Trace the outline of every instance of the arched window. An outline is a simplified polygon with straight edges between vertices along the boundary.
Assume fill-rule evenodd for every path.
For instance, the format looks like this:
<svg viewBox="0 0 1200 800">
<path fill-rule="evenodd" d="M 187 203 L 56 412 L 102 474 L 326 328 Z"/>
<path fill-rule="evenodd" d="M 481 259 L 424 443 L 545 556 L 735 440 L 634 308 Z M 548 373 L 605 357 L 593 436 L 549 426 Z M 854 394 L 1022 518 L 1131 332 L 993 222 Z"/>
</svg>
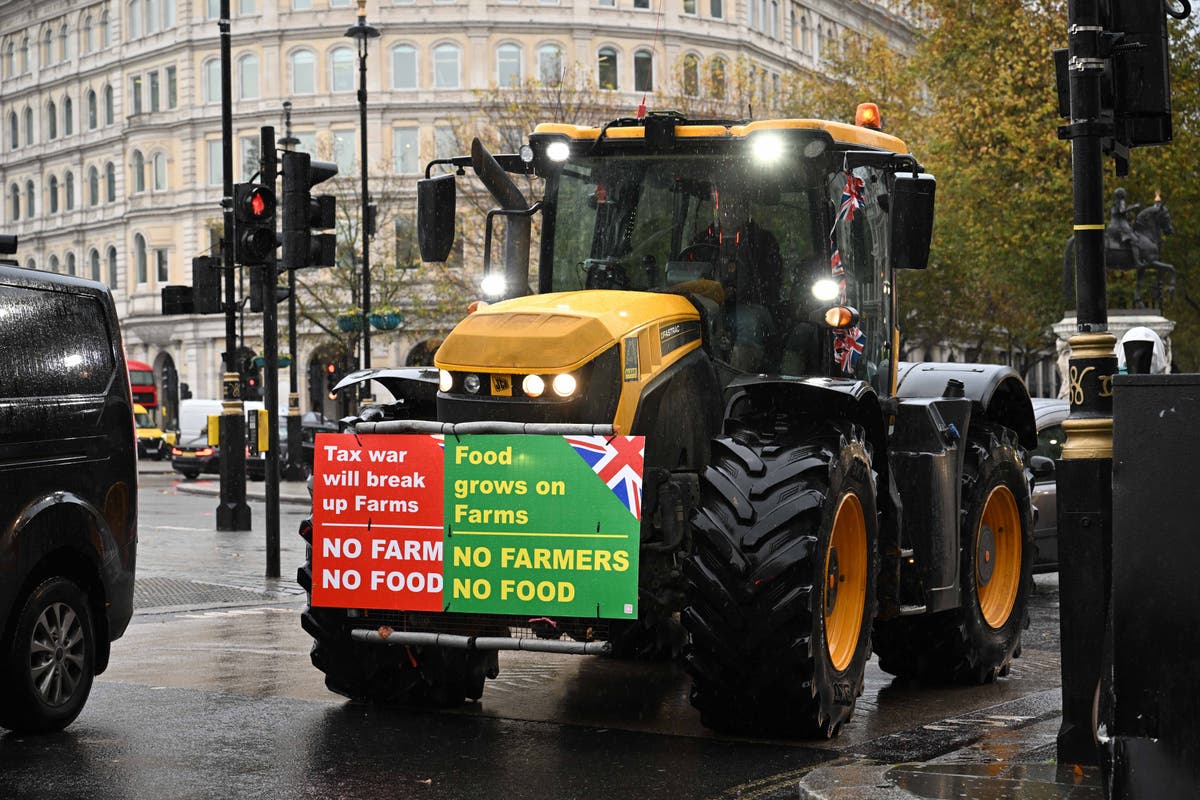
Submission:
<svg viewBox="0 0 1200 800">
<path fill-rule="evenodd" d="M 85 17 L 83 28 L 83 53 L 91 53 L 95 48 L 95 41 L 93 20 L 90 14 Z"/>
<path fill-rule="evenodd" d="M 64 98 L 63 103 L 63 128 L 64 136 L 69 136 L 73 134 L 73 120 L 74 116 L 73 109 L 73 101 L 69 96 Z"/>
<path fill-rule="evenodd" d="M 645 50 L 639 50 L 634 53 L 634 90 L 646 92 L 653 90 L 653 55 L 651 51 Z"/>
<path fill-rule="evenodd" d="M 709 74 L 710 86 L 710 96 L 714 99 L 724 99 L 726 94 L 726 78 L 727 68 L 724 59 L 717 57 L 712 60 L 710 64 Z"/>
<path fill-rule="evenodd" d="M 108 11 L 107 9 L 102 12 L 100 19 L 100 47 L 108 47 L 111 43 L 110 20 Z"/>
<path fill-rule="evenodd" d="M 67 211 L 73 210 L 75 206 L 75 200 L 74 193 L 75 185 L 73 172 L 67 171 L 64 178 L 64 206 Z"/>
<path fill-rule="evenodd" d="M 51 272 L 58 273 L 60 269 L 60 263 L 57 255 L 51 255 L 48 262 L 48 267 Z"/>
<path fill-rule="evenodd" d="M 46 115 L 47 131 L 47 136 L 48 140 L 53 140 L 57 138 L 57 106 L 52 99 L 47 105 Z"/>
<path fill-rule="evenodd" d="M 39 55 L 40 59 L 40 63 L 43 68 L 50 66 L 54 63 L 53 52 L 53 45 L 54 35 L 52 30 L 48 27 L 43 33 Z"/>
<path fill-rule="evenodd" d="M 504 88 L 519 86 L 522 81 L 522 50 L 517 44 L 507 43 L 501 45 L 497 50 L 497 83 L 499 87 Z"/>
<path fill-rule="evenodd" d="M 67 25 L 64 23 L 59 30 L 59 61 L 64 62 L 69 60 L 71 56 L 70 39 L 68 32 Z"/>
<path fill-rule="evenodd" d="M 88 129 L 93 130 L 97 128 L 98 124 L 98 104 L 96 94 L 94 90 L 89 90 L 86 97 Z"/>
<path fill-rule="evenodd" d="M 167 158 L 164 153 L 158 152 L 153 157 L 153 187 L 154 191 L 166 191 L 168 187 L 167 184 Z"/>
<path fill-rule="evenodd" d="M 769 19 L 768 17 L 770 35 L 774 38 L 779 38 L 779 7 L 778 0 L 771 0 Z"/>
<path fill-rule="evenodd" d="M 90 268 L 88 277 L 94 281 L 101 281 L 101 263 L 99 251 L 93 248 L 90 252 L 88 258 Z"/>
<path fill-rule="evenodd" d="M 460 87 L 460 49 L 456 44 L 445 43 L 435 47 L 433 51 L 434 61 L 435 87 L 445 89 L 456 88 Z"/>
<path fill-rule="evenodd" d="M 135 194 L 144 192 L 146 187 L 145 182 L 145 160 L 143 154 L 138 150 L 134 150 L 132 156 L 133 190 Z"/>
<path fill-rule="evenodd" d="M 617 90 L 619 86 L 618 64 L 616 50 L 610 47 L 600 48 L 598 55 L 598 84 L 601 89 L 610 90 Z"/>
<path fill-rule="evenodd" d="M 115 246 L 109 245 L 106 255 L 109 287 L 115 291 L 118 287 L 118 275 L 117 252 Z"/>
<path fill-rule="evenodd" d="M 312 94 L 316 92 L 315 71 L 315 56 L 312 51 L 304 50 L 293 52 L 289 57 L 291 76 L 291 90 L 293 94 Z"/>
<path fill-rule="evenodd" d="M 24 132 L 26 145 L 30 145 L 35 143 L 34 126 L 34 118 L 33 109 L 26 107 L 23 113 L 24 119 Z"/>
<path fill-rule="evenodd" d="M 689 53 L 684 56 L 682 66 L 682 76 L 683 90 L 686 95 L 692 97 L 698 96 L 699 92 L 699 56 L 695 54 Z"/>
<path fill-rule="evenodd" d="M 49 211 L 52 215 L 58 213 L 59 209 L 59 200 L 58 196 L 59 190 L 59 183 L 57 176 L 51 175 L 48 184 L 49 189 L 48 193 Z"/>
<path fill-rule="evenodd" d="M 105 166 L 106 202 L 112 203 L 116 201 L 116 173 L 114 163 L 110 161 Z"/>
<path fill-rule="evenodd" d="M 127 40 L 133 40 L 141 37 L 142 33 L 142 25 L 141 8 L 142 0 L 132 0 L 128 3 L 126 16 L 128 31 Z"/>
<path fill-rule="evenodd" d="M 31 71 L 30 54 L 30 46 L 28 36 L 24 36 L 22 40 L 20 53 L 21 65 L 21 70 L 22 74 L 27 74 Z"/>
<path fill-rule="evenodd" d="M 239 58 L 238 63 L 239 87 L 239 98 L 244 99 L 255 99 L 259 97 L 259 61 L 257 56 L 253 54 L 246 54 Z"/>
<path fill-rule="evenodd" d="M 115 116 L 115 108 L 114 93 L 110 84 L 104 88 L 104 125 L 113 125 Z"/>
<path fill-rule="evenodd" d="M 219 103 L 221 99 L 221 72 L 219 59 L 209 59 L 204 62 L 202 67 L 203 73 L 203 99 L 205 103 Z"/>
<path fill-rule="evenodd" d="M 10 112 L 9 117 L 9 145 L 10 149 L 17 149 L 19 145 L 19 124 L 16 112 Z"/>
<path fill-rule="evenodd" d="M 354 90 L 354 55 L 349 47 L 338 47 L 330 52 L 330 87 L 332 92 L 345 92 Z"/>
<path fill-rule="evenodd" d="M 549 44 L 541 47 L 538 52 L 539 80 L 546 86 L 557 86 L 561 84 L 563 69 L 562 58 L 563 52 L 560 46 L 556 44 Z"/>
<path fill-rule="evenodd" d="M 397 45 L 391 49 L 392 73 L 392 85 L 394 89 L 416 89 L 418 85 L 416 51 L 411 45 Z"/>
<path fill-rule="evenodd" d="M 10 185 L 10 221 L 14 222 L 20 220 L 20 191 L 16 183 Z"/>
<path fill-rule="evenodd" d="M 36 217 L 36 190 L 32 180 L 27 180 L 25 187 L 25 195 L 26 217 L 31 218 Z"/>
<path fill-rule="evenodd" d="M 99 172 L 95 166 L 91 166 L 88 171 L 88 202 L 89 206 L 95 206 L 99 204 L 100 200 L 100 189 Z"/>
<path fill-rule="evenodd" d="M 137 284 L 145 284 L 147 281 L 147 252 L 146 241 L 140 233 L 135 235 L 134 240 L 134 249 L 135 253 Z"/>
<path fill-rule="evenodd" d="M 76 274 L 76 260 L 74 252 L 68 252 L 66 256 L 66 271 L 68 275 L 75 276 Z"/>
<path fill-rule="evenodd" d="M 811 33 L 807 14 L 802 14 L 800 22 L 800 48 L 803 52 L 808 53 L 811 47 L 810 37 Z"/>
<path fill-rule="evenodd" d="M 5 50 L 4 63 L 4 76 L 8 78 L 15 77 L 17 73 L 16 69 L 15 48 L 15 42 L 10 39 Z"/>
</svg>

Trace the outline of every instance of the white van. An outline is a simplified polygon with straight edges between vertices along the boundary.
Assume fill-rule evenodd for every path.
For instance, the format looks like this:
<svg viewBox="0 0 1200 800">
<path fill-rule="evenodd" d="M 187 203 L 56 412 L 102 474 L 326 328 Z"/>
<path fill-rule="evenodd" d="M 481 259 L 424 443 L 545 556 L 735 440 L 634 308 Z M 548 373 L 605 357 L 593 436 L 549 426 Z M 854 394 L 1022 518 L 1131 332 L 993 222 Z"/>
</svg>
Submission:
<svg viewBox="0 0 1200 800">
<path fill-rule="evenodd" d="M 222 414 L 223 401 L 215 399 L 194 398 L 181 401 L 179 412 L 179 442 L 188 442 L 205 432 L 209 416 Z M 243 401 L 243 405 L 246 412 L 263 409 L 265 405 L 260 401 Z"/>
</svg>

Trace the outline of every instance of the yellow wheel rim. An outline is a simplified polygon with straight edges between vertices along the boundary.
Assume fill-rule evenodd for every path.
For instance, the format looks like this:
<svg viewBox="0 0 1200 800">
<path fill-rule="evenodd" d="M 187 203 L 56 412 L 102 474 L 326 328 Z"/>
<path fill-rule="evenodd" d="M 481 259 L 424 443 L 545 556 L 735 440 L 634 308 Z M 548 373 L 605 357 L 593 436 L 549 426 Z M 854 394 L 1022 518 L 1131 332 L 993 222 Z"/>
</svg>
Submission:
<svg viewBox="0 0 1200 800">
<path fill-rule="evenodd" d="M 1009 619 L 1014 607 L 1020 585 L 1022 556 L 1022 532 L 1020 516 L 1015 498 L 1007 487 L 1002 485 L 994 488 L 988 496 L 976 536 L 975 581 L 981 612 L 988 625 L 994 629 L 1002 628 Z"/>
<path fill-rule="evenodd" d="M 867 541 L 864 515 L 861 503 L 855 494 L 847 494 L 842 498 L 835 516 L 825 561 L 823 598 L 826 645 L 833 667 L 840 672 L 848 667 L 856 650 L 862 625 L 867 585 Z"/>
</svg>

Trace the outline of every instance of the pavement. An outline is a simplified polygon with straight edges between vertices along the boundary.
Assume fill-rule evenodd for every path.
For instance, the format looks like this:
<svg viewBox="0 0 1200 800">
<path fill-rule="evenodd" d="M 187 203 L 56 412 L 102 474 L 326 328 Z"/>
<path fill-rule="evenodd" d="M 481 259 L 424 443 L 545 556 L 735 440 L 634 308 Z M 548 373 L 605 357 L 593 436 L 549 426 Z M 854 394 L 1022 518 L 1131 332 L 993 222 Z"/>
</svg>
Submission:
<svg viewBox="0 0 1200 800">
<path fill-rule="evenodd" d="M 830 742 L 839 755 L 820 767 L 803 772 L 785 795 L 813 800 L 1103 800 L 1106 796 L 1099 767 L 1056 763 L 1056 736 L 1062 721 L 1060 693 L 1055 680 L 1052 687 L 980 710 L 919 726 L 919 743 L 913 740 L 913 730 L 850 742 Z M 1057 651 L 1057 613 L 1043 626 L 1055 630 L 1026 630 L 1026 655 L 1014 663 L 1014 669 L 1058 672 L 1057 658 L 1040 664 L 1037 654 L 1043 649 Z M 280 502 L 296 514 L 312 502 L 306 482 L 280 482 Z M 216 475 L 188 482 L 180 476 L 173 489 L 182 494 L 219 496 L 219 481 Z M 169 462 L 143 461 L 139 470 L 144 473 L 173 474 Z M 1057 575 L 1038 576 L 1038 585 L 1052 592 L 1051 605 L 1057 606 Z M 265 501 L 265 483 L 247 482 L 247 500 L 261 502 Z"/>
</svg>

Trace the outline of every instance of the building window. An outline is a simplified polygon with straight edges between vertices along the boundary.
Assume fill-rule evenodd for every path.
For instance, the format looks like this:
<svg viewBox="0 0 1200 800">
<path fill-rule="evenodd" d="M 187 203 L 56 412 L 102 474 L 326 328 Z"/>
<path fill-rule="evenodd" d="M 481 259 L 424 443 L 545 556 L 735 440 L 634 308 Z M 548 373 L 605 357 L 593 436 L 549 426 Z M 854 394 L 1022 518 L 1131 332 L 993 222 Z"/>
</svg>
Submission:
<svg viewBox="0 0 1200 800">
<path fill-rule="evenodd" d="M 32 180 L 27 180 L 25 187 L 25 196 L 26 216 L 31 218 L 36 216 L 36 190 Z"/>
<path fill-rule="evenodd" d="M 159 152 L 154 155 L 152 160 L 153 176 L 153 190 L 157 192 L 166 191 L 168 187 L 167 166 L 167 156 L 163 153 Z"/>
<path fill-rule="evenodd" d="M 137 115 L 141 114 L 143 109 L 142 86 L 143 84 L 141 76 L 133 76 L 130 81 L 130 89 L 131 111 L 132 115 Z"/>
<path fill-rule="evenodd" d="M 4 64 L 4 77 L 11 78 L 16 76 L 15 43 L 10 40 L 5 51 Z"/>
<path fill-rule="evenodd" d="M 684 56 L 682 69 L 683 87 L 684 94 L 690 97 L 696 97 L 699 93 L 699 56 L 689 53 Z"/>
<path fill-rule="evenodd" d="M 615 90 L 619 89 L 617 53 L 613 48 L 601 48 L 598 54 L 598 84 L 601 89 L 610 90 Z"/>
<path fill-rule="evenodd" d="M 132 154 L 133 188 L 135 194 L 144 192 L 146 187 L 145 180 L 145 160 L 143 154 L 138 150 L 134 150 Z"/>
<path fill-rule="evenodd" d="M 22 39 L 21 50 L 21 69 L 23 74 L 27 74 L 31 72 L 32 66 L 30 55 L 30 44 L 27 36 Z M 65 54 L 61 54 L 60 59 L 65 61 Z M 65 25 L 62 30 L 65 34 Z M 63 52 L 60 49 L 60 54 Z"/>
<path fill-rule="evenodd" d="M 72 99 L 69 96 L 63 99 L 63 122 L 64 136 L 69 136 L 73 134 L 73 126 L 74 116 Z"/>
<path fill-rule="evenodd" d="M 160 110 L 160 83 L 159 72 L 156 70 L 149 73 L 148 78 L 149 104 L 151 112 L 156 112 Z"/>
<path fill-rule="evenodd" d="M 43 68 L 49 67 L 54 63 L 53 54 L 53 33 L 48 27 L 43 34 L 39 53 L 40 63 Z M 13 73 L 10 69 L 9 76 L 11 77 Z"/>
<path fill-rule="evenodd" d="M 172 109 L 176 108 L 178 104 L 177 91 L 177 74 L 175 66 L 167 66 L 166 71 L 167 108 Z"/>
<path fill-rule="evenodd" d="M 166 283 L 169 279 L 169 271 L 168 250 L 164 248 L 155 249 L 155 253 L 157 280 L 161 283 Z"/>
<path fill-rule="evenodd" d="M 90 279 L 94 281 L 101 281 L 101 271 L 100 256 L 99 251 L 93 248 L 89 254 Z"/>
<path fill-rule="evenodd" d="M 162 0 L 164 4 L 163 8 L 164 14 L 164 29 L 173 28 L 177 22 L 177 17 L 176 0 Z"/>
<path fill-rule="evenodd" d="M 434 131 L 435 158 L 449 158 L 459 154 L 459 149 L 457 139 L 452 128 L 445 125 L 436 125 Z"/>
<path fill-rule="evenodd" d="M 719 19 L 723 18 L 723 0 L 710 0 L 710 16 L 715 19 Z"/>
<path fill-rule="evenodd" d="M 19 126 L 18 117 L 15 112 L 10 112 L 9 117 L 9 141 L 10 149 L 17 149 L 19 145 Z"/>
<path fill-rule="evenodd" d="M 634 8 L 639 9 L 650 9 L 650 0 L 634 0 Z"/>
<path fill-rule="evenodd" d="M 504 44 L 497 49 L 497 83 L 501 88 L 518 87 L 522 83 L 521 64 L 522 53 L 520 47 L 514 44 Z"/>
<path fill-rule="evenodd" d="M 252 176 L 260 170 L 260 140 L 258 136 L 241 136 L 239 140 L 241 157 L 242 177 L 243 182 L 251 180 Z"/>
<path fill-rule="evenodd" d="M 238 0 L 237 7 L 237 12 L 239 16 L 249 16 L 254 15 L 256 11 L 255 6 L 255 0 Z"/>
<path fill-rule="evenodd" d="M 47 125 L 47 136 L 48 140 L 53 140 L 57 138 L 57 106 L 51 99 L 47 105 L 46 121 Z"/>
<path fill-rule="evenodd" d="M 204 62 L 203 67 L 203 98 L 205 103 L 219 103 L 221 99 L 221 68 L 219 59 L 211 59 Z"/>
<path fill-rule="evenodd" d="M 207 147 L 208 166 L 207 173 L 207 183 L 211 186 L 218 186 L 223 185 L 223 150 L 222 141 L 210 139 L 206 141 Z"/>
<path fill-rule="evenodd" d="M 330 54 L 331 82 L 331 92 L 346 92 L 354 90 L 354 55 L 349 47 L 337 47 Z"/>
<path fill-rule="evenodd" d="M 159 0 L 145 0 L 145 31 L 147 35 L 158 32 L 160 28 Z"/>
<path fill-rule="evenodd" d="M 136 234 L 134 238 L 134 246 L 137 269 L 137 284 L 145 284 L 147 281 L 147 252 L 145 238 L 140 234 Z"/>
<path fill-rule="evenodd" d="M 810 40 L 810 29 L 807 14 L 802 14 L 800 24 L 800 48 L 802 52 L 808 53 L 811 47 Z"/>
<path fill-rule="evenodd" d="M 205 0 L 205 7 L 206 19 L 212 20 L 219 19 L 220 15 L 220 0 Z"/>
<path fill-rule="evenodd" d="M 68 252 L 66 256 L 66 273 L 71 276 L 76 276 L 76 260 L 74 252 Z"/>
<path fill-rule="evenodd" d="M 634 77 L 635 81 L 634 90 L 646 92 L 653 91 L 653 55 L 650 51 L 640 50 L 634 53 Z"/>
<path fill-rule="evenodd" d="M 51 255 L 48 261 L 48 267 L 50 271 L 54 273 L 58 273 L 60 268 L 59 258 L 55 255 Z"/>
<path fill-rule="evenodd" d="M 20 190 L 15 183 L 10 186 L 10 220 L 14 222 L 20 220 Z"/>
<path fill-rule="evenodd" d="M 688 15 L 696 15 L 697 11 L 696 4 L 696 0 L 684 0 L 683 5 L 684 13 Z"/>
<path fill-rule="evenodd" d="M 294 133 L 295 138 L 297 138 L 299 143 L 295 146 L 298 152 L 306 152 L 313 156 L 316 152 L 316 134 L 313 132 L 305 132 L 301 133 Z"/>
<path fill-rule="evenodd" d="M 67 171 L 64 177 L 64 206 L 67 211 L 73 210 L 75 206 L 75 185 L 73 172 Z"/>
<path fill-rule="evenodd" d="M 49 181 L 49 194 L 48 198 L 49 204 L 49 213 L 56 214 L 59 210 L 59 200 L 58 196 L 59 186 L 59 182 L 57 176 L 51 175 Z"/>
<path fill-rule="evenodd" d="M 118 275 L 117 252 L 115 246 L 110 246 L 107 250 L 108 274 L 108 279 L 109 287 L 115 291 L 118 287 Z"/>
<path fill-rule="evenodd" d="M 99 173 L 95 166 L 91 166 L 88 171 L 88 204 L 93 207 L 99 204 L 100 200 L 100 188 Z"/>
<path fill-rule="evenodd" d="M 394 172 L 398 174 L 414 174 L 419 172 L 419 129 L 415 127 L 406 127 L 393 129 L 393 164 Z"/>
<path fill-rule="evenodd" d="M 109 13 L 107 9 L 101 13 L 100 22 L 100 47 L 108 47 L 111 43 L 111 34 Z"/>
<path fill-rule="evenodd" d="M 458 88 L 460 84 L 460 49 L 456 44 L 440 44 L 433 50 L 434 60 L 435 88 Z"/>
<path fill-rule="evenodd" d="M 30 145 L 35 143 L 34 129 L 34 115 L 32 109 L 26 108 L 23 113 L 24 115 L 24 131 L 26 144 Z"/>
<path fill-rule="evenodd" d="M 616 0 L 599 0 L 599 5 L 602 7 L 616 7 Z"/>
<path fill-rule="evenodd" d="M 301 50 L 291 54 L 289 58 L 291 70 L 291 89 L 293 94 L 312 94 L 316 92 L 315 81 L 315 56 L 311 51 Z"/>
<path fill-rule="evenodd" d="M 398 45 L 392 49 L 392 72 L 394 89 L 417 89 L 417 75 L 416 52 L 412 46 L 406 45 Z"/>
<path fill-rule="evenodd" d="M 89 90 L 86 97 L 88 129 L 95 130 L 98 125 L 98 104 L 96 94 L 94 90 Z"/>
<path fill-rule="evenodd" d="M 726 64 L 724 60 L 718 57 L 713 59 L 710 65 L 710 96 L 714 99 L 724 99 L 726 94 Z"/>
<path fill-rule="evenodd" d="M 115 107 L 114 92 L 110 84 L 104 88 L 104 124 L 109 126 L 114 124 L 115 114 Z"/>
<path fill-rule="evenodd" d="M 128 33 L 127 40 L 131 41 L 140 38 L 142 34 L 141 5 L 141 0 L 133 0 L 128 4 L 126 18 L 128 25 Z"/>
<path fill-rule="evenodd" d="M 779 7 L 778 0 L 771 0 L 769 20 L 770 36 L 774 38 L 779 38 Z"/>
<path fill-rule="evenodd" d="M 312 9 L 312 0 L 292 0 L 292 10 L 297 11 L 306 11 Z"/>
<path fill-rule="evenodd" d="M 356 154 L 356 133 L 352 131 L 333 131 L 333 160 L 337 164 L 340 174 L 349 175 L 353 172 Z"/>
<path fill-rule="evenodd" d="M 539 79 L 545 86 L 557 86 L 561 84 L 563 70 L 562 57 L 563 51 L 557 44 L 543 45 L 539 50 L 538 55 Z"/>
<path fill-rule="evenodd" d="M 257 56 L 253 54 L 245 54 L 238 61 L 239 87 L 239 98 L 244 99 L 255 99 L 259 97 L 259 61 Z"/>
<path fill-rule="evenodd" d="M 111 203 L 116 202 L 116 174 L 114 162 L 107 162 L 105 166 L 106 202 Z"/>
</svg>

